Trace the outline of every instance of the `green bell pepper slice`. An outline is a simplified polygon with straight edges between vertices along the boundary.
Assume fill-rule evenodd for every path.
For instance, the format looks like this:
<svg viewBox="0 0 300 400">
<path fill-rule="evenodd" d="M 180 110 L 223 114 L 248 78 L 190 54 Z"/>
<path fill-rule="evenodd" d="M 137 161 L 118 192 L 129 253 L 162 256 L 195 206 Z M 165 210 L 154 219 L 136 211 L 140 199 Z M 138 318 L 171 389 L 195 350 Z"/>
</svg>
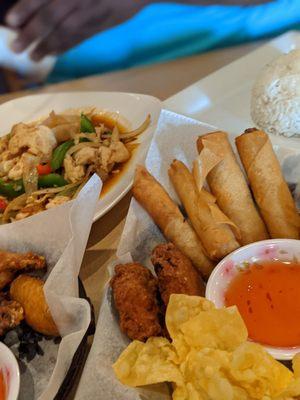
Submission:
<svg viewBox="0 0 300 400">
<path fill-rule="evenodd" d="M 1 178 L 0 180 L 0 195 L 2 195 L 10 199 L 17 197 L 24 193 L 24 189 L 23 180 L 21 179 L 16 181 L 4 182 Z"/>
<path fill-rule="evenodd" d="M 86 115 L 82 113 L 80 119 L 80 131 L 83 133 L 95 133 L 95 129 L 91 121 Z"/>
<path fill-rule="evenodd" d="M 59 187 L 67 185 L 69 183 L 60 175 L 55 173 L 51 173 L 51 174 L 40 176 L 38 180 L 38 184 L 40 188 L 44 188 Z"/>
<path fill-rule="evenodd" d="M 53 153 L 51 163 L 50 161 L 51 168 L 53 172 L 57 170 L 62 167 L 64 159 L 68 150 L 73 146 L 74 146 L 74 140 L 70 140 L 63 143 L 56 148 Z"/>
</svg>

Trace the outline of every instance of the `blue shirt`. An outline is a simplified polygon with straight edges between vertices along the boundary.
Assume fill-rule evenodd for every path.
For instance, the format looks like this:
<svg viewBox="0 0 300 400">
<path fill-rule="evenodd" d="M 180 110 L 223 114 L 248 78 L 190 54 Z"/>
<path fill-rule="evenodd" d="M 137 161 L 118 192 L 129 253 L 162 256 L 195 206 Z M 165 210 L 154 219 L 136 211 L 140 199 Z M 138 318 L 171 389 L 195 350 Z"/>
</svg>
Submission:
<svg viewBox="0 0 300 400">
<path fill-rule="evenodd" d="M 99 33 L 59 56 L 54 69 L 49 78 L 49 82 L 55 82 L 139 65 L 165 61 L 206 51 L 210 49 L 232 45 L 257 39 L 276 35 L 290 29 L 296 29 L 300 27 L 300 0 L 275 0 L 269 3 L 253 6 L 223 6 L 219 5 L 203 6 L 193 6 L 174 3 L 155 3 L 146 7 L 128 21 L 103 33 Z"/>
</svg>

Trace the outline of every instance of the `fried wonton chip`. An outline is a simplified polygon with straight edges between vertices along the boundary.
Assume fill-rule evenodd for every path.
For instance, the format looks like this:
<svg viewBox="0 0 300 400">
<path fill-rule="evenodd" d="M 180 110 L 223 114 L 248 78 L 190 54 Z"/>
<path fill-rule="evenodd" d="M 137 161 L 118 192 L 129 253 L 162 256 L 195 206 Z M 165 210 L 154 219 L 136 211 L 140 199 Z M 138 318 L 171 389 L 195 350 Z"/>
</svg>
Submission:
<svg viewBox="0 0 300 400">
<path fill-rule="evenodd" d="M 229 370 L 230 374 L 234 380 L 238 381 L 240 386 L 247 390 L 250 396 L 255 399 L 261 399 L 265 396 L 276 397 L 289 385 L 293 377 L 292 372 L 287 369 L 284 365 L 276 361 L 273 357 L 269 355 L 263 347 L 255 343 L 247 342 L 243 342 L 232 354 L 232 362 Z"/>
<path fill-rule="evenodd" d="M 239 400 L 248 399 L 247 392 L 232 382 L 227 374 L 231 363 L 231 353 L 221 350 L 219 350 L 206 348 L 200 351 L 193 349 L 191 350 L 184 364 L 184 380 L 189 383 L 185 385 L 188 393 L 187 399 L 207 399 L 222 400 L 226 399 L 235 400 Z"/>
<path fill-rule="evenodd" d="M 212 309 L 208 311 L 200 311 L 197 316 L 181 325 L 180 329 L 187 343 L 194 348 L 210 348 L 231 351 L 247 340 L 248 334 L 245 324 L 235 306 L 227 308 L 219 309 Z"/>
<path fill-rule="evenodd" d="M 292 362 L 293 369 L 295 378 L 300 378 L 300 353 L 299 353 L 295 355 Z"/>
<path fill-rule="evenodd" d="M 295 398 L 299 399 L 300 393 L 300 353 L 299 353 L 294 356 L 292 364 L 293 364 L 293 366 L 294 376 L 287 388 L 279 395 L 281 396 L 276 397 L 276 400 L 290 400 L 291 398 Z"/>
<path fill-rule="evenodd" d="M 183 323 L 187 322 L 198 315 L 202 311 L 208 311 L 215 308 L 212 302 L 202 297 L 194 296 L 189 296 L 181 294 L 171 294 L 166 314 L 166 323 L 168 331 L 170 335 L 173 339 L 180 334 L 180 328 Z"/>
<path fill-rule="evenodd" d="M 164 382 L 173 382 L 173 400 L 289 400 L 299 398 L 300 394 L 300 355 L 295 356 L 293 363 L 294 374 L 288 369 L 270 356 L 262 346 L 251 342 L 247 342 L 247 331 L 244 323 L 236 307 L 218 309 L 208 300 L 200 297 L 183 295 L 171 295 L 166 314 L 166 323 L 171 339 L 171 344 L 166 338 L 150 338 L 145 344 L 134 340 L 121 355 L 113 367 L 117 376 L 121 382 L 133 387 Z"/>
<path fill-rule="evenodd" d="M 146 385 L 163 382 L 183 383 L 183 379 L 178 367 L 173 363 L 172 358 L 174 358 L 174 350 L 168 340 L 164 338 L 152 337 L 145 343 L 135 340 L 127 347 L 113 366 L 116 375 L 122 383 L 133 387 Z"/>
<path fill-rule="evenodd" d="M 166 325 L 171 338 L 172 338 L 172 342 L 177 351 L 178 355 L 180 359 L 184 359 L 189 351 L 190 347 L 186 341 L 180 327 L 185 323 L 187 323 L 198 315 L 202 311 L 206 311 L 211 310 L 215 308 L 212 302 L 202 297 L 194 296 L 190 296 L 179 294 L 172 294 L 170 298 L 166 313 Z"/>
</svg>

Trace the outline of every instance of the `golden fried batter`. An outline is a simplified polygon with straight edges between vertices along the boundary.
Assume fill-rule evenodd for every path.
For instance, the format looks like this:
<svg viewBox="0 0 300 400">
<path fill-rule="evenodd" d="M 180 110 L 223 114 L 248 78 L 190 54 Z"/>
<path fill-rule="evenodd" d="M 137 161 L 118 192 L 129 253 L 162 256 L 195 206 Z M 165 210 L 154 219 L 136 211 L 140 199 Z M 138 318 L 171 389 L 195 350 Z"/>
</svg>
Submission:
<svg viewBox="0 0 300 400">
<path fill-rule="evenodd" d="M 12 271 L 16 271 L 30 268 L 33 269 L 41 269 L 45 268 L 46 264 L 45 258 L 43 256 L 39 256 L 35 254 L 30 252 L 22 254 L 8 252 L 0 250 L 0 272 L 9 270 Z"/>
<path fill-rule="evenodd" d="M 7 331 L 14 328 L 20 324 L 20 323 L 24 318 L 24 311 L 21 305 L 16 301 L 12 301 L 4 299 L 0 299 L 0 336 L 4 335 Z"/>
<path fill-rule="evenodd" d="M 118 265 L 115 269 L 115 274 L 110 283 L 113 290 L 115 304 L 120 316 L 120 325 L 121 329 L 129 338 L 143 341 L 152 336 L 157 336 L 161 334 L 161 327 L 159 321 L 159 308 L 157 302 L 157 295 L 158 291 L 157 280 L 148 269 L 137 263 L 128 263 L 130 264 Z"/>
<path fill-rule="evenodd" d="M 15 273 L 11 271 L 7 270 L 8 271 L 4 271 L 0 272 L 0 291 L 6 286 L 13 281 L 14 277 L 15 277 Z"/>
<path fill-rule="evenodd" d="M 48 306 L 46 302 L 43 289 L 44 283 L 41 279 L 26 275 L 21 275 L 12 282 L 10 289 L 10 295 L 12 299 L 18 301 L 23 306 L 25 313 L 25 319 L 28 325 L 32 327 L 36 331 L 43 334 L 53 336 L 59 336 L 58 330 L 52 317 Z"/>
<path fill-rule="evenodd" d="M 205 290 L 205 285 L 200 275 L 196 270 L 189 259 L 172 243 L 165 243 L 157 246 L 153 249 L 151 260 L 154 266 L 158 279 L 159 290 L 163 301 L 166 307 L 168 305 L 170 294 L 182 294 L 200 296 L 204 296 Z"/>
</svg>

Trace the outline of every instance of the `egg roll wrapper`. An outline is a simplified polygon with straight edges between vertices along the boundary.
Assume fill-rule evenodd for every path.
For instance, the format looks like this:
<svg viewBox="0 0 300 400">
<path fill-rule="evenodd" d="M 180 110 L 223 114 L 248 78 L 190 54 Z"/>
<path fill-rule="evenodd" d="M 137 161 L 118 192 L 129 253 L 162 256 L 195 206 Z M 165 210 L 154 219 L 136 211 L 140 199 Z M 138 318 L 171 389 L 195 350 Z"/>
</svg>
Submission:
<svg viewBox="0 0 300 400">
<path fill-rule="evenodd" d="M 270 140 L 266 133 L 258 130 L 250 130 L 236 138 L 236 143 L 238 151 L 246 172 L 257 204 L 272 238 L 284 238 L 299 239 L 300 218 L 293 198 L 286 182 L 283 176 L 279 162 L 275 154 Z"/>
<path fill-rule="evenodd" d="M 245 177 L 239 165 L 229 142 L 227 132 L 217 131 L 199 137 L 197 143 L 202 180 L 206 179 L 212 193 L 216 198 L 217 204 L 222 212 L 238 227 L 240 234 L 236 236 L 240 244 L 244 245 L 269 238 L 269 236 L 264 222 L 256 207 Z"/>
<path fill-rule="evenodd" d="M 215 217 L 211 211 L 210 205 L 207 201 L 207 196 L 205 196 L 205 190 L 203 189 L 199 192 L 196 186 L 193 176 L 185 165 L 180 161 L 174 160 L 169 169 L 169 176 L 178 195 L 182 203 L 197 234 L 210 258 L 214 260 L 218 260 L 222 258 L 239 247 L 239 243 L 237 242 L 233 233 L 229 226 L 225 223 L 216 221 Z"/>
<path fill-rule="evenodd" d="M 192 262 L 197 269 L 201 272 L 204 277 L 208 277 L 213 269 L 215 265 L 206 254 L 200 240 L 194 230 L 189 223 L 183 216 L 178 207 L 160 184 L 143 166 L 137 166 L 133 188 L 133 194 L 135 198 L 148 213 L 160 229 L 165 237 L 176 245 Z"/>
<path fill-rule="evenodd" d="M 198 190 L 201 194 L 203 198 L 206 202 L 211 212 L 211 214 L 216 223 L 229 225 L 234 233 L 239 242 L 241 238 L 241 234 L 240 230 L 221 210 L 216 203 L 216 198 L 209 192 L 203 189 L 203 180 L 201 174 L 199 163 L 199 157 L 193 162 L 193 174 L 195 183 Z"/>
</svg>

